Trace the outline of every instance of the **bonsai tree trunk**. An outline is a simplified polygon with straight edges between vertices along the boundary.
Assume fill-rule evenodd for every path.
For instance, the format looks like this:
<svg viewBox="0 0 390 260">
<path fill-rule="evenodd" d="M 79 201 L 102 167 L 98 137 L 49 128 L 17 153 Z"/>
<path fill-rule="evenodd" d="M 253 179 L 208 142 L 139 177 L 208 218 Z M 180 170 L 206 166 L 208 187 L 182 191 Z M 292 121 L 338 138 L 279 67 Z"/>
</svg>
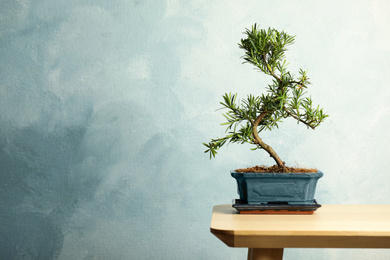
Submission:
<svg viewBox="0 0 390 260">
<path fill-rule="evenodd" d="M 276 153 L 271 146 L 270 146 L 263 142 L 261 138 L 259 136 L 257 131 L 257 127 L 258 127 L 261 121 L 268 113 L 269 112 L 262 112 L 256 119 L 253 123 L 253 135 L 257 144 L 262 148 L 269 153 L 269 154 L 275 161 L 279 167 L 284 168 L 285 168 L 285 164 L 284 163 Z"/>
</svg>

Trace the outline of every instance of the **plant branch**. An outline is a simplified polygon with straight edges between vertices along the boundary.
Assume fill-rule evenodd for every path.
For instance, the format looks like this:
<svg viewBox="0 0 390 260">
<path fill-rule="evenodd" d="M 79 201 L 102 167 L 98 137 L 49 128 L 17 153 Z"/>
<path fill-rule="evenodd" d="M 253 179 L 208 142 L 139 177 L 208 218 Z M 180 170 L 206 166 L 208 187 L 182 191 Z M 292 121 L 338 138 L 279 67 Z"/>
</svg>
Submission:
<svg viewBox="0 0 390 260">
<path fill-rule="evenodd" d="M 286 113 L 290 116 L 297 120 L 298 121 L 303 123 L 308 127 L 312 128 L 314 131 L 315 127 L 311 125 L 310 126 L 310 122 L 308 122 L 300 118 L 292 113 L 287 109 L 285 107 L 283 108 Z"/>
<path fill-rule="evenodd" d="M 284 169 L 285 165 L 284 162 L 283 162 L 273 149 L 272 147 L 263 142 L 261 138 L 259 136 L 257 131 L 257 127 L 258 127 L 260 123 L 268 113 L 269 112 L 265 111 L 258 116 L 254 122 L 253 127 L 253 135 L 256 143 L 262 148 L 269 153 L 269 154 L 276 162 L 279 167 L 283 167 Z"/>
<path fill-rule="evenodd" d="M 266 60 L 266 55 L 264 54 L 263 53 L 262 58 L 270 75 L 274 77 L 274 78 L 278 80 L 279 84 L 280 83 L 282 82 L 281 78 L 276 75 L 272 70 L 270 66 Z"/>
</svg>

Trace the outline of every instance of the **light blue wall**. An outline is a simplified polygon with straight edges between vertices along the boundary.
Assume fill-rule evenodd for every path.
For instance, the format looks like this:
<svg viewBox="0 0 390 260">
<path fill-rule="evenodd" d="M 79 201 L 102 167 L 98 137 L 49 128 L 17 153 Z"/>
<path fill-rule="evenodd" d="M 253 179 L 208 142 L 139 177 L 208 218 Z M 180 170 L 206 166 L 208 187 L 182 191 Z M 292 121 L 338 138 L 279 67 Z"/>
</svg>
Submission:
<svg viewBox="0 0 390 260">
<path fill-rule="evenodd" d="M 386 1 L 180 1 L 176 0 L 146 1 L 91 1 L 69 0 L 65 1 L 1 0 L 0 23 L 0 259 L 61 259 L 245 259 L 246 250 L 228 248 L 209 232 L 212 205 L 230 203 L 237 195 L 234 181 L 229 175 L 230 169 L 257 164 L 273 164 L 267 155 L 234 145 L 222 150 L 216 160 L 210 161 L 203 151 L 202 143 L 223 133 L 222 117 L 217 111 L 222 94 L 232 91 L 244 96 L 251 92 L 259 94 L 270 80 L 239 60 L 242 53 L 237 46 L 245 28 L 256 22 L 265 27 L 271 26 L 297 35 L 296 42 L 287 54 L 291 69 L 308 68 L 312 84 L 310 92 L 315 103 L 322 105 L 331 116 L 319 129 L 312 131 L 291 121 L 285 122 L 274 135 L 266 133 L 263 137 L 289 165 L 318 166 L 326 175 L 319 183 L 316 199 L 323 204 L 390 204 L 388 156 L 390 120 L 390 92 L 388 76 L 390 69 L 390 3 Z M 390 259 L 390 250 L 300 249 L 286 249 L 285 259 Z"/>
</svg>

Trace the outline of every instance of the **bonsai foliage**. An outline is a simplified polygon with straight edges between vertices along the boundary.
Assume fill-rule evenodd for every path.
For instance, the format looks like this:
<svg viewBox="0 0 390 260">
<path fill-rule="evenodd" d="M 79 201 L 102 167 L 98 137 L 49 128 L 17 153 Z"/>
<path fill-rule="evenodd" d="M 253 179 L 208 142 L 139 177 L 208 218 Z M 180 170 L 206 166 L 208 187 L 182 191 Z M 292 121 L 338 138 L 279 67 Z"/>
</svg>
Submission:
<svg viewBox="0 0 390 260">
<path fill-rule="evenodd" d="M 237 95 L 231 93 L 223 95 L 223 101 L 219 103 L 228 111 L 223 114 L 227 121 L 221 125 L 227 125 L 225 137 L 213 139 L 208 143 L 203 143 L 207 148 L 206 153 L 210 153 L 210 159 L 216 155 L 219 148 L 228 143 L 248 143 L 256 146 L 251 150 L 263 149 L 273 158 L 279 167 L 285 168 L 285 164 L 273 149 L 260 138 L 260 133 L 265 130 L 271 130 L 278 126 L 282 119 L 290 117 L 314 130 L 327 116 L 319 106 L 314 107 L 311 98 L 305 96 L 307 87 L 310 83 L 306 71 L 299 69 L 299 76 L 295 78 L 287 69 L 287 63 L 285 59 L 285 52 L 288 46 L 294 43 L 295 36 L 291 36 L 283 31 L 280 32 L 272 28 L 266 29 L 258 29 L 256 24 L 250 29 L 245 30 L 246 38 L 241 40 L 238 46 L 246 52 L 242 57 L 245 63 L 252 64 L 258 70 L 272 78 L 272 84 L 266 86 L 267 93 L 260 96 L 248 95 L 246 99 L 242 99 L 240 104 L 237 100 Z"/>
</svg>

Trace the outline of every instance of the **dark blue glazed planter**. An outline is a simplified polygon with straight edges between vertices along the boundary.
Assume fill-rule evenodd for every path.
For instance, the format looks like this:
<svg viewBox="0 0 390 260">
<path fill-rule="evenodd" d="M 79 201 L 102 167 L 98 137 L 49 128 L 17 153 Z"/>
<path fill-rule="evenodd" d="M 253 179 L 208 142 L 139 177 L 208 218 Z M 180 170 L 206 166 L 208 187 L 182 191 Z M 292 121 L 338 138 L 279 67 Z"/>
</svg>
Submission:
<svg viewBox="0 0 390 260">
<path fill-rule="evenodd" d="M 318 179 L 322 177 L 323 173 L 319 171 L 315 173 L 244 173 L 231 171 L 231 175 L 236 179 L 238 186 L 238 192 L 240 199 L 243 203 L 252 204 L 283 203 L 287 202 L 287 203 L 292 205 L 297 204 L 313 204 L 315 192 Z"/>
</svg>

